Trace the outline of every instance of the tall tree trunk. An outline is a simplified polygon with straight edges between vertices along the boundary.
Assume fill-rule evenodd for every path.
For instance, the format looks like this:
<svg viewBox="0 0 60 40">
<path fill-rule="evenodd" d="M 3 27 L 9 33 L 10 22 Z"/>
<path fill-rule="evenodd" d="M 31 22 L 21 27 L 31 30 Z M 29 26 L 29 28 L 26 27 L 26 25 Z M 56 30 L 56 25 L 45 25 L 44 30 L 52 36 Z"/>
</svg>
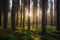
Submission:
<svg viewBox="0 0 60 40">
<path fill-rule="evenodd" d="M 51 26 L 53 26 L 53 5 L 51 0 L 51 10 L 50 8 L 51 16 L 50 14 L 51 20 Z"/>
<path fill-rule="evenodd" d="M 20 27 L 22 27 L 22 20 L 23 22 L 22 18 L 23 14 L 22 16 L 22 5 L 19 7 L 21 7 L 20 12 L 21 16 L 20 19 L 21 17 L 20 22 Z"/>
<path fill-rule="evenodd" d="M 57 30 L 60 30 L 60 0 L 57 0 Z"/>
<path fill-rule="evenodd" d="M 8 8 L 9 4 L 9 0 L 5 0 L 3 1 L 4 5 L 4 29 L 8 28 L 7 27 L 8 21 L 8 10 L 9 6 Z"/>
<path fill-rule="evenodd" d="M 36 18 L 35 20 L 36 15 L 35 10 L 36 12 L 35 6 L 36 8 L 36 0 L 33 0 L 33 28 L 35 26 L 35 22 Z"/>
<path fill-rule="evenodd" d="M 16 4 L 15 6 L 16 0 L 12 0 L 12 10 L 11 17 L 12 19 L 11 20 L 12 30 L 15 31 L 16 29 L 16 25 L 15 18 L 16 14 L 15 16 L 16 10 L 15 11 L 16 6 L 15 8 Z"/>
<path fill-rule="evenodd" d="M 23 29 L 25 26 L 25 0 L 21 0 L 23 1 L 23 10 L 22 8 L 23 16 Z"/>
<path fill-rule="evenodd" d="M 23 8 L 22 4 L 22 0 L 21 0 L 20 11 L 21 16 L 20 19 L 20 27 L 22 27 L 22 15 L 23 17 L 22 12 L 22 8 Z"/>
<path fill-rule="evenodd" d="M 17 0 L 16 7 L 17 5 L 17 11 L 16 9 L 17 14 L 16 25 L 18 25 L 18 22 L 19 18 L 18 20 L 19 8 L 19 0 Z"/>
<path fill-rule="evenodd" d="M 26 1 L 29 3 L 27 3 L 28 7 L 28 30 L 30 30 L 30 0 Z"/>
<path fill-rule="evenodd" d="M 42 14 L 42 0 L 40 0 L 39 4 L 39 8 L 41 9 L 38 10 L 41 10 L 39 13 L 39 25 L 43 24 L 42 23 L 42 18 L 41 20 L 42 15 L 40 14 Z"/>
<path fill-rule="evenodd" d="M 48 0 L 42 0 L 42 34 L 46 33 L 46 10 L 45 12 L 46 8 L 46 5 L 45 5 L 47 1 Z"/>
<path fill-rule="evenodd" d="M 0 0 L 0 26 L 1 28 L 1 23 L 2 11 L 2 0 Z"/>
<path fill-rule="evenodd" d="M 36 15 L 36 28 L 38 25 L 38 18 L 37 7 L 37 0 L 36 1 L 36 5 L 35 3 L 36 7 L 35 9 L 36 11 L 35 10 Z"/>
<path fill-rule="evenodd" d="M 57 3 L 57 0 L 54 0 L 54 5 L 55 3 L 54 10 L 54 26 L 57 26 L 57 5 L 56 7 Z"/>
</svg>

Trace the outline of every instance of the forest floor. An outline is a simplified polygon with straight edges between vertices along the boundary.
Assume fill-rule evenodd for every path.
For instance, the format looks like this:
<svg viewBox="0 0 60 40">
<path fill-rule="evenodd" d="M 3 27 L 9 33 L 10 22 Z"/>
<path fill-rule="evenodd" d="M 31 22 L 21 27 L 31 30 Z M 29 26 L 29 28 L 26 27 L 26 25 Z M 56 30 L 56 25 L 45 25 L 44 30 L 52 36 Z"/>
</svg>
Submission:
<svg viewBox="0 0 60 40">
<path fill-rule="evenodd" d="M 4 39 L 9 40 L 59 40 L 60 38 L 60 31 L 56 31 L 54 27 L 50 27 L 50 26 L 46 28 L 47 32 L 43 35 L 41 33 L 41 27 L 39 28 L 34 27 L 36 28 L 34 29 L 32 29 L 28 31 L 29 30 L 16 29 L 15 33 L 14 31 L 13 33 L 11 29 L 0 29 L 0 40 L 6 40 Z M 39 30 L 34 30 L 37 29 Z M 40 31 L 40 32 L 39 33 L 39 31 Z"/>
</svg>

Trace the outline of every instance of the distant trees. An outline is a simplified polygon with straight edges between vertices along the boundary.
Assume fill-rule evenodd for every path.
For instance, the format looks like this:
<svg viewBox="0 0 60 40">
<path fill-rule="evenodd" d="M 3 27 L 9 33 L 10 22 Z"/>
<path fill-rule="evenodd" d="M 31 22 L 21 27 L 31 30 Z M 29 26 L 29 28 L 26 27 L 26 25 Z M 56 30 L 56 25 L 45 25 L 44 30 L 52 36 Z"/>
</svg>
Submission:
<svg viewBox="0 0 60 40">
<path fill-rule="evenodd" d="M 35 10 L 33 5 L 33 25 L 34 27 L 35 19 L 34 15 L 35 16 L 34 12 L 35 14 L 34 10 Z"/>
<path fill-rule="evenodd" d="M 60 0 L 57 0 L 57 30 L 60 30 Z"/>
</svg>

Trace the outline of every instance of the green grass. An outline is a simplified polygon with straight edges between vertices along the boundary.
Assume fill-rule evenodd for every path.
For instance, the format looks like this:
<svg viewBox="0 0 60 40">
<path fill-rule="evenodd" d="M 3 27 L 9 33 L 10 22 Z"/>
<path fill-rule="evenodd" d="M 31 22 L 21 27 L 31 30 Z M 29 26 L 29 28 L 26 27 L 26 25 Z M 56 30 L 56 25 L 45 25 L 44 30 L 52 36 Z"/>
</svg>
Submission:
<svg viewBox="0 0 60 40">
<path fill-rule="evenodd" d="M 49 24 L 46 28 L 46 31 L 51 33 L 52 32 L 56 31 L 56 27 L 55 26 L 51 26 Z"/>
</svg>

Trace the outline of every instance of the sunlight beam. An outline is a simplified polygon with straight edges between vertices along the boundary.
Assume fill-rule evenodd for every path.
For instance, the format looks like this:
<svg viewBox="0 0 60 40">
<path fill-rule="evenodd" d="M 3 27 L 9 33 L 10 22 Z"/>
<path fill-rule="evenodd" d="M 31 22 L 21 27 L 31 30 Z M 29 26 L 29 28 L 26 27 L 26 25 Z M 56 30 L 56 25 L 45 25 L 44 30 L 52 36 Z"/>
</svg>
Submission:
<svg viewBox="0 0 60 40">
<path fill-rule="evenodd" d="M 33 4 L 32 0 L 30 0 L 30 12 L 29 16 L 32 17 L 33 5 Z"/>
</svg>

